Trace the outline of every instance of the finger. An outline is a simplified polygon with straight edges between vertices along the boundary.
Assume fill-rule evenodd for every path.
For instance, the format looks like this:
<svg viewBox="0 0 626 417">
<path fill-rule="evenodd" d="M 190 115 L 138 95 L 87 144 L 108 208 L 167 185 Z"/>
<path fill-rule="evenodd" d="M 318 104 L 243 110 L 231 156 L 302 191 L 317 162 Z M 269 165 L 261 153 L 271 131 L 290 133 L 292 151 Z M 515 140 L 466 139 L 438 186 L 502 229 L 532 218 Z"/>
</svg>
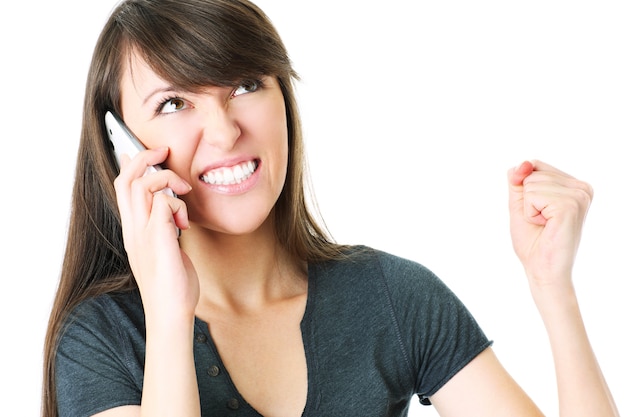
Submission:
<svg viewBox="0 0 626 417">
<path fill-rule="evenodd" d="M 572 193 L 572 197 L 582 201 L 592 200 L 593 196 L 593 189 L 589 183 L 578 179 L 567 173 L 540 161 L 534 161 L 535 170 L 525 178 L 523 183 L 525 192 L 532 192 L 557 195 L 563 196 Z"/>
<path fill-rule="evenodd" d="M 584 184 L 571 175 L 550 165 L 540 161 L 534 161 L 534 171 L 524 179 L 524 184 L 528 186 L 532 183 L 539 183 L 554 184 L 570 188 L 580 188 Z"/>
<path fill-rule="evenodd" d="M 136 221 L 145 222 L 152 207 L 152 202 L 155 194 L 166 189 L 171 189 L 176 195 L 183 195 L 191 191 L 191 186 L 171 170 L 163 170 L 135 179 L 129 185 L 118 177 L 115 181 L 115 187 L 118 207 L 122 218 L 132 216 Z"/>
<path fill-rule="evenodd" d="M 512 221 L 516 219 L 525 221 L 537 225 L 544 225 L 547 219 L 542 215 L 542 211 L 545 207 L 541 201 L 533 200 L 529 195 L 529 190 L 528 183 L 530 178 L 537 175 L 537 170 L 544 170 L 554 171 L 554 168 L 540 161 L 524 161 L 516 167 L 508 170 L 509 188 L 509 208 Z"/>
<path fill-rule="evenodd" d="M 593 190 L 588 183 L 576 179 L 560 171 L 536 171 L 524 181 L 523 192 L 524 217 L 532 223 L 542 225 L 551 219 L 557 217 L 565 217 L 584 218 L 593 197 Z"/>
<path fill-rule="evenodd" d="M 128 203 L 132 208 L 131 212 L 134 218 L 142 224 L 146 222 L 151 215 L 155 198 L 160 195 L 165 193 L 160 192 L 168 188 L 178 195 L 184 195 L 191 191 L 191 186 L 184 180 L 171 170 L 162 170 L 157 172 L 146 175 L 136 179 L 131 183 L 130 197 Z M 181 201 L 180 199 L 170 196 L 171 199 Z M 171 210 L 169 215 L 172 216 Z"/>
<path fill-rule="evenodd" d="M 546 225 L 547 219 L 544 215 L 544 211 L 549 204 L 541 194 L 534 194 L 526 189 L 525 188 L 523 198 L 523 217 L 529 222 L 536 225 Z"/>
<path fill-rule="evenodd" d="M 533 172 L 534 166 L 532 162 L 528 161 L 524 161 L 516 167 L 509 170 L 508 175 L 510 185 L 517 186 L 522 185 L 525 178 Z"/>
<path fill-rule="evenodd" d="M 587 183 L 577 180 L 569 180 L 566 186 L 556 182 L 529 183 L 525 187 L 525 199 L 530 206 L 535 210 L 540 211 L 544 217 L 549 218 L 554 217 L 550 213 L 561 211 L 581 212 L 587 210 L 593 198 L 593 191 Z"/>
<path fill-rule="evenodd" d="M 534 167 L 534 171 L 538 172 L 542 172 L 555 174 L 561 176 L 569 178 L 574 178 L 574 177 L 555 167 L 549 164 L 539 160 L 533 160 L 532 162 Z"/>
<path fill-rule="evenodd" d="M 120 162 L 120 172 L 114 181 L 114 186 L 116 193 L 118 204 L 121 211 L 129 208 L 131 200 L 130 194 L 133 181 L 145 175 L 148 167 L 164 161 L 169 153 L 168 148 L 160 148 L 156 149 L 148 150 L 139 153 L 131 160 L 127 154 L 121 155 Z"/>
<path fill-rule="evenodd" d="M 168 188 L 178 195 L 184 195 L 191 191 L 192 188 L 190 184 L 174 172 L 168 169 L 152 172 L 132 181 L 130 187 L 132 193 L 144 194 L 148 196 Z"/>
<path fill-rule="evenodd" d="M 126 153 L 120 155 L 120 170 L 125 168 L 124 167 L 129 163 L 131 159 L 128 154 L 124 154 Z"/>
<path fill-rule="evenodd" d="M 124 180 L 129 182 L 136 178 L 144 176 L 149 167 L 160 164 L 166 160 L 169 153 L 169 148 L 164 147 L 141 151 L 134 158 L 129 159 L 128 155 L 122 155 L 121 162 L 120 172 L 119 176 Z"/>
<path fill-rule="evenodd" d="M 589 185 L 558 169 L 553 166 L 538 160 L 532 161 L 525 161 L 517 167 L 512 169 L 508 173 L 510 194 L 510 205 L 519 207 L 524 206 L 524 215 L 528 218 L 533 218 L 545 208 L 545 204 L 540 203 L 540 199 L 531 199 L 525 195 L 532 193 L 539 193 L 560 195 L 567 190 L 572 189 L 576 193 L 581 192 L 589 197 L 581 197 L 585 200 L 593 195 L 593 191 Z"/>
<path fill-rule="evenodd" d="M 178 195 L 188 194 L 192 187 L 183 179 L 171 170 L 161 170 L 146 174 L 146 168 L 152 164 L 163 160 L 168 154 L 167 147 L 140 152 L 132 161 L 126 156 L 122 157 L 122 171 L 114 182 L 121 218 L 125 229 L 129 230 L 128 225 L 140 229 L 144 227 L 150 218 L 155 194 L 168 188 Z M 186 217 L 182 220 L 184 229 L 187 221 Z M 168 217 L 172 217 L 171 211 Z"/>
<path fill-rule="evenodd" d="M 169 229 L 176 233 L 176 227 L 182 230 L 185 230 L 189 228 L 189 224 L 187 208 L 185 202 L 182 200 L 163 193 L 160 193 L 154 196 L 153 205 L 150 217 L 150 225 L 154 227 L 164 227 Z"/>
<path fill-rule="evenodd" d="M 516 167 L 509 169 L 508 173 L 509 197 L 509 208 L 511 219 L 512 220 L 523 217 L 525 212 L 524 201 L 524 189 L 523 184 L 525 179 L 533 172 L 534 168 L 533 164 L 528 161 L 524 161 Z"/>
</svg>

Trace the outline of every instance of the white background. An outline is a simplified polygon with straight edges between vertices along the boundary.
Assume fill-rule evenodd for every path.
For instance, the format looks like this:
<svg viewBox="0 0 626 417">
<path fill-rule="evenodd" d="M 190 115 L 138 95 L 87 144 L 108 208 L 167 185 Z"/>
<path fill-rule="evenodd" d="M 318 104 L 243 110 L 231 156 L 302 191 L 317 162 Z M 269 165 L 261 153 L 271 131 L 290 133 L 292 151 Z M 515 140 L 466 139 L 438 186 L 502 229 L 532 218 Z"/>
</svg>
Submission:
<svg viewBox="0 0 626 417">
<path fill-rule="evenodd" d="M 510 372 L 548 415 L 556 416 L 556 398 L 549 349 L 542 326 L 528 294 L 524 275 L 511 250 L 507 229 L 506 170 L 525 159 L 540 158 L 592 183 L 596 192 L 577 263 L 576 282 L 589 334 L 622 413 L 626 412 L 625 299 L 626 215 L 624 145 L 626 128 L 626 7 L 622 1 L 488 0 L 463 1 L 258 0 L 280 31 L 303 81 L 298 86 L 313 182 L 321 210 L 337 241 L 366 244 L 417 260 L 434 270 L 464 300 L 495 343 L 494 348 Z M 2 150 L 0 172 L 4 190 L 1 197 L 3 286 L 0 292 L 1 347 L 0 364 L 0 416 L 34 416 L 39 414 L 43 336 L 62 258 L 87 68 L 95 40 L 115 0 L 36 1 L 4 4 L 0 14 L 0 46 L 4 103 L 0 116 Z M 410 415 L 434 415 L 434 410 L 415 406 Z"/>
</svg>

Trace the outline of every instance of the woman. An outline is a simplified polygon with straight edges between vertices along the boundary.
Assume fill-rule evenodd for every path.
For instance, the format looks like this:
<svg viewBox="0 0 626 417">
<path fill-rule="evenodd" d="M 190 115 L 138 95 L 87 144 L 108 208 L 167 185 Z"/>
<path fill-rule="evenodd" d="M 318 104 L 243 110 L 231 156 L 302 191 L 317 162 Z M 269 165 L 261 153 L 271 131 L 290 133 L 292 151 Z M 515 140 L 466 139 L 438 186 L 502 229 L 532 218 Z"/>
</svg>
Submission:
<svg viewBox="0 0 626 417">
<path fill-rule="evenodd" d="M 376 250 L 335 244 L 310 213 L 304 190 L 304 160 L 299 118 L 292 83 L 296 76 L 280 38 L 263 12 L 245 0 L 131 0 L 121 3 L 109 19 L 96 46 L 89 75 L 70 226 L 62 276 L 47 334 L 43 416 L 215 416 L 235 414 L 246 416 L 405 416 L 413 394 L 424 404 L 433 404 L 442 416 L 536 416 L 542 414 L 498 362 L 487 338 L 464 306 L 442 282 L 423 266 Z M 512 237 L 552 343 L 559 386 L 559 400 L 562 416 L 618 416 L 584 331 L 571 281 L 571 269 L 592 190 L 588 185 L 544 163 L 525 162 L 509 172 Z M 123 157 L 119 173 L 106 135 L 104 113 L 116 112 L 148 149 L 131 160 Z M 144 176 L 147 166 L 162 164 L 166 169 Z M 169 187 L 178 197 L 158 192 Z"/>
</svg>

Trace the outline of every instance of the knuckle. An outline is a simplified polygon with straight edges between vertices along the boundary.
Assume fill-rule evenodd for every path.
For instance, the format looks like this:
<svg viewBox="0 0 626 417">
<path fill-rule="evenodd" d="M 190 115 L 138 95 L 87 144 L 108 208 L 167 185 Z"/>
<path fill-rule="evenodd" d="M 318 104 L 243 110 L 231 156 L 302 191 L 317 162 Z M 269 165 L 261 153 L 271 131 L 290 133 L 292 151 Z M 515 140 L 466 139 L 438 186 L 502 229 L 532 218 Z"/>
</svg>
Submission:
<svg viewBox="0 0 626 417">
<path fill-rule="evenodd" d="M 121 175 L 119 175 L 114 179 L 113 184 L 113 186 L 116 192 L 118 192 L 118 193 L 123 189 L 125 181 Z"/>
</svg>

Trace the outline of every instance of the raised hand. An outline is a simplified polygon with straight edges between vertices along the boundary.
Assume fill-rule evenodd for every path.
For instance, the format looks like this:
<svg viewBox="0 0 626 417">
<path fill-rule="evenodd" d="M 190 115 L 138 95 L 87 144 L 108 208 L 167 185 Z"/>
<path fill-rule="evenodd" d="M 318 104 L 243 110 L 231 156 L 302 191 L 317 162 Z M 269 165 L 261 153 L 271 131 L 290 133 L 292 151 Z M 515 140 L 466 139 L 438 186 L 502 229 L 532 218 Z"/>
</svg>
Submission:
<svg viewBox="0 0 626 417">
<path fill-rule="evenodd" d="M 571 273 L 582 232 L 582 227 L 593 196 L 593 191 L 590 185 L 571 176 L 541 161 L 525 162 L 508 172 L 509 190 L 510 226 L 514 250 L 521 261 L 532 284 L 545 285 L 570 285 Z"/>
</svg>

